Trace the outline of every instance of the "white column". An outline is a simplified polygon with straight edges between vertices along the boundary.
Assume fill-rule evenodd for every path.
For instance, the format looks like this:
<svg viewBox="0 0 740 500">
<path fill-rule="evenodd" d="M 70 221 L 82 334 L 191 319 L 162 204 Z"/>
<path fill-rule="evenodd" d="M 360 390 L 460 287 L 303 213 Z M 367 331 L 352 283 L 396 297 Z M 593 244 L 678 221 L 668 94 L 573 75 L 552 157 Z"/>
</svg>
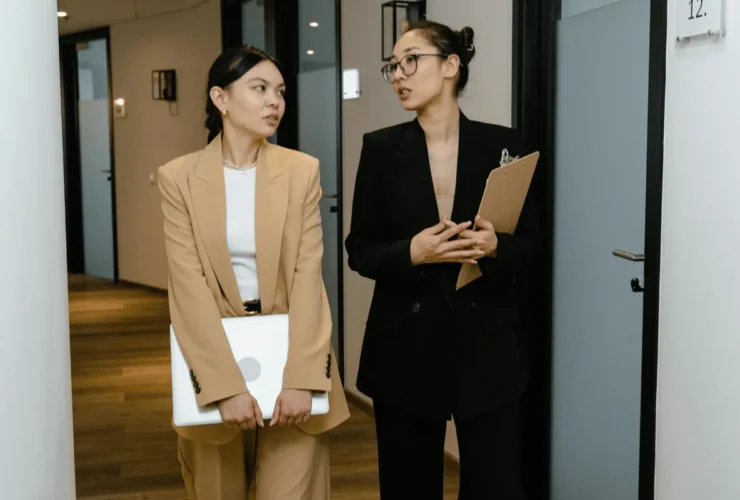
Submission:
<svg viewBox="0 0 740 500">
<path fill-rule="evenodd" d="M 58 48 L 58 31 L 55 0 L 16 0 L 3 2 L 3 19 L 0 40 L 2 59 L 0 66 L 0 95 L 3 99 L 0 114 L 0 341 L 0 497 L 10 500 L 74 500 L 75 493 L 66 263 L 60 83 Z"/>
</svg>

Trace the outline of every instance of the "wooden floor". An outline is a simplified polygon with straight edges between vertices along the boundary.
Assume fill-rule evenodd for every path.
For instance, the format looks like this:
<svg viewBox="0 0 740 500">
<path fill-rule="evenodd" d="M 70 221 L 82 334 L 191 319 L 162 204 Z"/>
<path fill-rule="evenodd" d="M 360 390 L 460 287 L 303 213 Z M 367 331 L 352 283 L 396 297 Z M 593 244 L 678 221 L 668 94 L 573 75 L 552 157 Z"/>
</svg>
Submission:
<svg viewBox="0 0 740 500">
<path fill-rule="evenodd" d="M 171 410 L 169 370 L 168 314 L 167 301 L 164 294 L 79 276 L 70 276 L 70 310 L 77 500 L 186 500 L 176 453 L 176 435 L 170 426 Z M 352 419 L 332 432 L 332 500 L 364 500 L 379 499 L 374 426 L 371 417 L 352 406 Z M 456 498 L 458 475 L 451 470 L 447 472 L 445 500 Z"/>
</svg>

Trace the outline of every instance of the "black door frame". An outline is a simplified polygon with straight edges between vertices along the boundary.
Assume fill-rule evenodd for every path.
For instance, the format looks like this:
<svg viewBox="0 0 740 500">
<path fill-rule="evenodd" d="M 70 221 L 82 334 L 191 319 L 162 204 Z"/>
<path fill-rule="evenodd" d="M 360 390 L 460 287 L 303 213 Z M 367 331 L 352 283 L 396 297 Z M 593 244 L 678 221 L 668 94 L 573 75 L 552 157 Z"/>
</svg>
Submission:
<svg viewBox="0 0 740 500">
<path fill-rule="evenodd" d="M 300 71 L 299 34 L 299 0 L 263 0 L 265 9 L 265 30 L 266 46 L 261 48 L 274 55 L 280 62 L 283 67 L 287 90 L 286 97 L 286 110 L 278 130 L 277 143 L 285 148 L 298 149 L 298 109 L 297 94 L 289 89 L 298 89 L 298 75 Z M 340 91 L 342 82 L 341 57 L 341 0 L 335 0 L 335 32 L 336 60 L 341 63 L 337 65 L 336 78 L 337 98 L 338 104 L 336 117 L 338 129 L 337 146 L 337 170 L 336 203 L 338 255 L 338 294 L 339 300 L 337 313 L 338 323 L 338 348 L 339 352 L 335 353 L 341 378 L 344 382 L 345 372 L 344 337 L 344 307 L 343 303 L 344 289 L 343 271 L 344 265 L 343 240 L 343 219 L 342 160 L 342 96 Z M 222 50 L 242 45 L 243 41 L 241 8 L 244 0 L 221 0 Z"/>
<path fill-rule="evenodd" d="M 512 127 L 519 129 L 526 150 L 539 150 L 542 154 L 532 187 L 534 197 L 542 216 L 545 238 L 540 269 L 543 281 L 535 285 L 530 306 L 537 321 L 531 326 L 533 338 L 531 353 L 533 382 L 530 388 L 526 425 L 525 452 L 527 483 L 532 485 L 531 498 L 549 499 L 550 477 L 552 334 L 552 282 L 555 127 L 556 43 L 556 23 L 561 17 L 561 0 L 514 0 L 513 40 Z M 645 245 L 642 362 L 639 474 L 639 500 L 654 500 L 657 379 L 662 196 L 667 24 L 667 0 L 651 0 L 650 42 L 646 176 Z"/>
<path fill-rule="evenodd" d="M 119 281 L 117 220 L 116 211 L 114 136 L 110 31 L 108 26 L 61 36 L 59 38 L 62 106 L 63 126 L 65 198 L 68 273 L 85 273 L 85 268 L 81 156 L 80 148 L 78 102 L 79 94 L 77 54 L 77 44 L 102 39 L 106 40 L 108 111 L 109 117 L 110 157 L 110 180 L 112 211 L 114 278 L 114 283 Z"/>
</svg>

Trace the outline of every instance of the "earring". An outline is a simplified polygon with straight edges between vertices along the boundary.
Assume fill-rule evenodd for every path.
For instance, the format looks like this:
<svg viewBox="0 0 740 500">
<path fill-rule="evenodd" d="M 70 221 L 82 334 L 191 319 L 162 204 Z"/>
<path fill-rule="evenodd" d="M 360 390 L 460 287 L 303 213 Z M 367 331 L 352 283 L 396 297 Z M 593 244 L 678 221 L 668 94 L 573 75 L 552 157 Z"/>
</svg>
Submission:
<svg viewBox="0 0 740 500">
<path fill-rule="evenodd" d="M 224 118 L 228 117 L 228 111 L 225 109 L 221 111 L 221 113 Z"/>
</svg>

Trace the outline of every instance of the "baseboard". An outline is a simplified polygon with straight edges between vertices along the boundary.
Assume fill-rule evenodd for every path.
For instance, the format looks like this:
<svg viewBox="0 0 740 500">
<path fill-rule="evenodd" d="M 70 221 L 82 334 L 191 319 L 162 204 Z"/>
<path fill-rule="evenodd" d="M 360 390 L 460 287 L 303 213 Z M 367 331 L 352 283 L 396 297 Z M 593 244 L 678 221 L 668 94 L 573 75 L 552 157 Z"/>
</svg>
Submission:
<svg viewBox="0 0 740 500">
<path fill-rule="evenodd" d="M 164 294 L 166 296 L 168 292 L 167 289 L 163 289 L 161 288 L 143 284 L 129 281 L 120 279 L 119 278 L 118 283 L 128 286 L 144 290 L 160 295 Z"/>
<path fill-rule="evenodd" d="M 371 403 L 366 400 L 352 391 L 345 388 L 345 395 L 348 402 L 370 416 L 374 418 L 374 411 Z"/>
<path fill-rule="evenodd" d="M 345 395 L 348 402 L 371 417 L 374 417 L 374 411 L 371 403 L 368 402 L 364 399 L 350 390 L 345 389 Z M 445 450 L 445 467 L 459 474 L 460 472 L 460 464 L 459 459 Z"/>
</svg>

